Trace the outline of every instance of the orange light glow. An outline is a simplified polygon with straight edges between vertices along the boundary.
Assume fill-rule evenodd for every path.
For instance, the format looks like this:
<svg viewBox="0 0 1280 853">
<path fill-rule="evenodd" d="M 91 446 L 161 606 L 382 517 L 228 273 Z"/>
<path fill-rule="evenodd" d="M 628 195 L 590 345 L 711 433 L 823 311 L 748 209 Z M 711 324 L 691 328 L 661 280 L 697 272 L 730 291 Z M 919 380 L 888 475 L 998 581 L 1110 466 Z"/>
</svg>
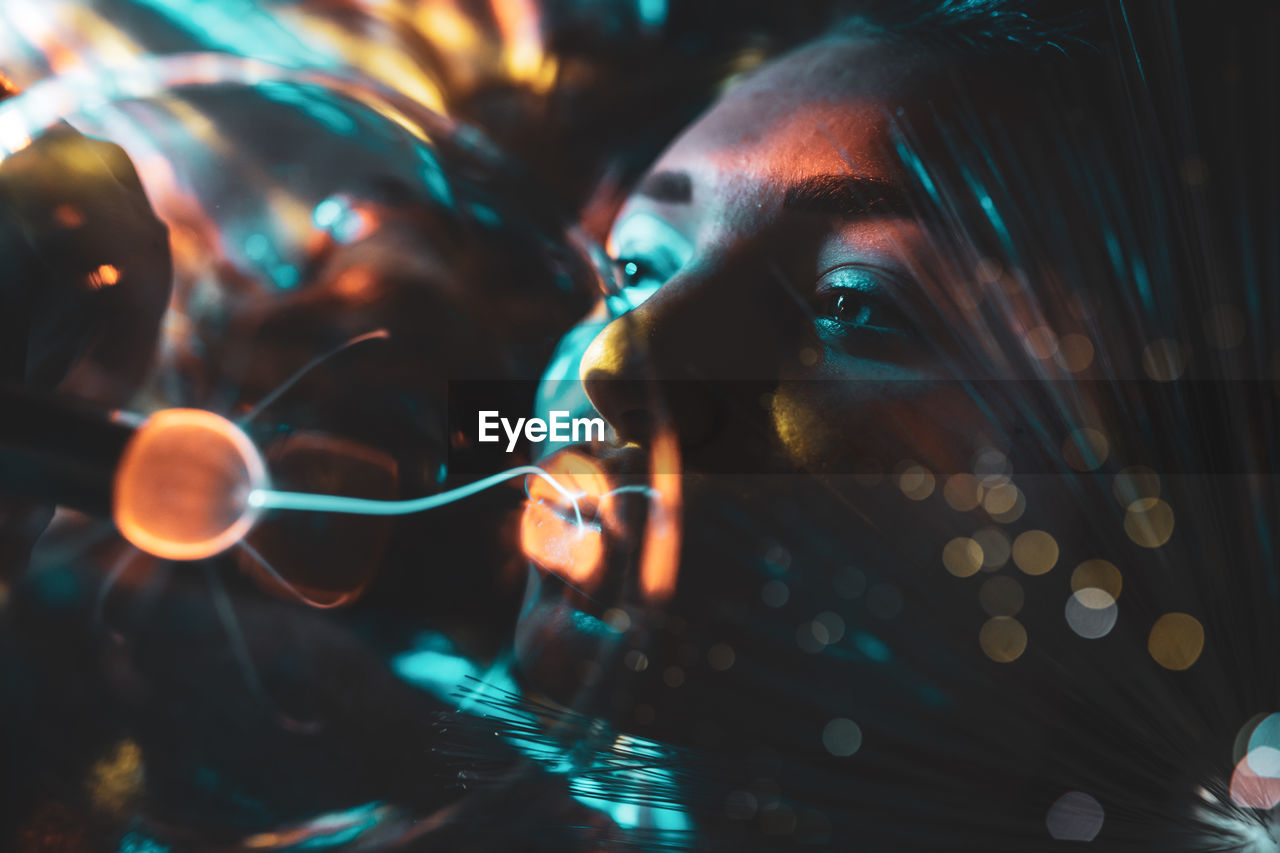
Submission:
<svg viewBox="0 0 1280 853">
<path fill-rule="evenodd" d="M 120 280 L 120 274 L 118 270 L 115 266 L 108 264 L 102 264 L 90 273 L 87 278 L 87 282 L 92 289 L 98 290 L 115 285 Z"/>
<path fill-rule="evenodd" d="M 491 0 L 493 15 L 502 36 L 503 48 L 502 52 L 503 64 L 508 75 L 514 81 L 525 84 L 538 93 L 547 91 L 554 82 L 557 68 L 554 58 L 547 55 L 544 50 L 538 6 L 533 0 Z"/>
<path fill-rule="evenodd" d="M 580 525 L 573 519 L 573 507 L 567 504 L 565 497 L 542 478 L 530 477 L 528 483 L 529 495 L 521 525 L 521 541 L 524 554 L 543 567 L 580 586 L 592 584 L 597 577 L 603 561 L 604 541 L 600 524 L 587 521 Z M 609 481 L 596 461 L 580 454 L 565 452 L 551 456 L 544 468 L 566 491 L 578 495 L 579 507 L 588 518 L 594 508 L 597 517 L 607 525 L 615 526 L 619 523 L 611 496 L 605 497 L 610 490 Z"/>
<path fill-rule="evenodd" d="M 142 550 L 162 559 L 197 560 L 216 555 L 237 543 L 252 526 L 257 515 L 248 505 L 248 493 L 265 485 L 265 468 L 261 456 L 246 435 L 230 421 L 214 413 L 193 409 L 166 409 L 152 415 L 137 431 L 125 448 L 116 471 L 113 488 L 113 517 L 123 537 Z"/>
<path fill-rule="evenodd" d="M 594 512 L 597 518 L 610 528 L 616 530 L 620 524 L 613 497 L 608 495 L 613 487 L 596 460 L 569 451 L 552 456 L 545 465 L 545 469 L 566 491 L 581 495 L 579 501 L 584 513 Z M 548 502 L 567 510 L 564 497 L 545 480 L 536 477 L 529 480 L 528 488 L 531 501 Z"/>
<path fill-rule="evenodd" d="M 53 216 L 56 223 L 62 227 L 67 228 L 77 228 L 84 224 L 84 217 L 80 210 L 73 205 L 67 204 L 61 204 L 56 207 L 53 212 Z"/>
<path fill-rule="evenodd" d="M 675 590 L 679 566 L 681 531 L 682 484 L 679 472 L 680 458 L 677 441 L 673 431 L 668 429 L 660 432 L 653 443 L 650 462 L 652 472 L 650 481 L 653 497 L 650 505 L 641 558 L 641 584 L 644 594 L 653 601 L 668 599 Z"/>
<path fill-rule="evenodd" d="M 561 515 L 547 505 L 530 501 L 526 505 L 521 524 L 521 543 L 525 555 L 546 569 L 562 576 L 567 580 L 579 586 L 586 586 L 594 582 L 602 563 L 603 551 L 603 537 L 598 525 L 585 523 L 580 526 L 574 521 Z"/>
<path fill-rule="evenodd" d="M 344 271 L 334 280 L 333 289 L 336 294 L 350 301 L 365 301 L 375 296 L 375 288 L 376 280 L 372 270 L 364 266 L 355 266 Z"/>
</svg>

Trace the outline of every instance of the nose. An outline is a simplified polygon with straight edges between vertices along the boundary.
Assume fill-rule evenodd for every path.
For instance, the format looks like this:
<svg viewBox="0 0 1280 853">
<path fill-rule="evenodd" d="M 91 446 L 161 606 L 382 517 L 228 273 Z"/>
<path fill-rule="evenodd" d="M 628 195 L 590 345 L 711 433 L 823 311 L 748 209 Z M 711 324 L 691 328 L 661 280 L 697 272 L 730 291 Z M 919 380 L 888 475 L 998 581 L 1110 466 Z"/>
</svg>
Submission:
<svg viewBox="0 0 1280 853">
<path fill-rule="evenodd" d="M 607 325 L 590 344 L 581 358 L 580 376 L 591 403 L 614 428 L 621 440 L 647 444 L 660 424 L 673 426 L 683 448 L 694 448 L 717 438 L 743 409 L 753 410 L 762 393 L 774 387 L 788 359 L 793 360 L 802 331 L 812 328 L 804 308 L 783 279 L 769 269 L 750 271 L 751 263 L 715 262 L 687 269 L 663 285 L 648 301 Z"/>
</svg>

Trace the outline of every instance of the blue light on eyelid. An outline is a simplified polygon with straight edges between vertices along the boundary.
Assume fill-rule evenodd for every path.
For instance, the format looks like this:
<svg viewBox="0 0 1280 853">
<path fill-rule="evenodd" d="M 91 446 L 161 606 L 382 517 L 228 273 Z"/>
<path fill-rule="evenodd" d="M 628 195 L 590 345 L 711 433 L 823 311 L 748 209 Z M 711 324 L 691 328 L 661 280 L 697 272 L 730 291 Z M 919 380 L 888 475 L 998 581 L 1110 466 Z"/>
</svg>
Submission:
<svg viewBox="0 0 1280 853">
<path fill-rule="evenodd" d="M 659 288 L 660 284 L 652 284 L 643 286 L 627 287 L 623 288 L 619 293 L 605 297 L 611 314 L 616 317 L 626 313 L 638 307 L 650 298 Z"/>
<path fill-rule="evenodd" d="M 624 260 L 623 269 L 626 275 L 635 275 L 639 270 L 639 259 L 647 259 L 650 267 L 662 278 L 668 278 L 688 263 L 694 253 L 694 246 L 681 232 L 665 221 L 647 212 L 636 212 L 623 217 L 615 228 L 610 247 L 614 259 Z"/>
</svg>

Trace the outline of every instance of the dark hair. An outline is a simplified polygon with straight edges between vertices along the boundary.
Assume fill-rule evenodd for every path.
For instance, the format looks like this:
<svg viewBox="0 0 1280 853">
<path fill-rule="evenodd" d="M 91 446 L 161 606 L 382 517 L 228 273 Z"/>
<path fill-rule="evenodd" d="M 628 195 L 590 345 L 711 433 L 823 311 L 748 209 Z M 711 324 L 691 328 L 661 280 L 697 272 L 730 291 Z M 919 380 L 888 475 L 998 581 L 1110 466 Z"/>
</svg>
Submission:
<svg viewBox="0 0 1280 853">
<path fill-rule="evenodd" d="M 1049 52 L 1071 54 L 1091 43 L 1093 25 L 1104 17 L 1101 7 L 1053 0 L 825 0 L 798 11 L 789 8 L 771 12 L 768 30 L 777 45 L 787 47 L 825 33 L 847 31 L 867 31 L 885 36 L 920 42 L 948 51 L 986 55 L 1023 55 Z"/>
<path fill-rule="evenodd" d="M 1047 51 L 1067 53 L 1086 43 L 1079 33 L 1090 18 L 1083 10 L 1065 13 L 1042 2 L 1020 2 L 1016 0 L 859 0 L 840 0 L 833 11 L 838 26 L 868 26 L 887 35 L 919 40 L 944 49 L 987 54 L 1036 53 Z"/>
</svg>

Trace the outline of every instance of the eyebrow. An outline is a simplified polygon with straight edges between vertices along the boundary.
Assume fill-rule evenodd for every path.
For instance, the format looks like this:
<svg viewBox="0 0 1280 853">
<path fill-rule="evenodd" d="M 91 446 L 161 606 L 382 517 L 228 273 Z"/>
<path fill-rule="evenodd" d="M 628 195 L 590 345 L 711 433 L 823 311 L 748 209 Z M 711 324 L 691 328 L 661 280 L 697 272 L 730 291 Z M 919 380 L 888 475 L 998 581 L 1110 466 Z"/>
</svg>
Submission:
<svg viewBox="0 0 1280 853">
<path fill-rule="evenodd" d="M 851 175 L 822 175 L 805 179 L 789 187 L 784 195 L 783 208 L 789 210 L 851 219 L 874 215 L 910 215 L 912 211 L 907 194 L 901 186 L 889 180 Z"/>
<path fill-rule="evenodd" d="M 787 210 L 853 219 L 873 215 L 910 215 L 911 209 L 907 195 L 900 185 L 888 180 L 852 175 L 833 174 L 811 177 L 787 187 L 782 206 Z M 664 171 L 651 174 L 641 182 L 636 191 L 640 195 L 665 203 L 686 204 L 692 201 L 692 182 L 688 173 L 681 171 Z"/>
<path fill-rule="evenodd" d="M 682 204 L 692 202 L 692 182 L 688 173 L 681 171 L 663 171 L 651 174 L 642 181 L 635 192 L 641 195 L 661 202 Z"/>
</svg>

